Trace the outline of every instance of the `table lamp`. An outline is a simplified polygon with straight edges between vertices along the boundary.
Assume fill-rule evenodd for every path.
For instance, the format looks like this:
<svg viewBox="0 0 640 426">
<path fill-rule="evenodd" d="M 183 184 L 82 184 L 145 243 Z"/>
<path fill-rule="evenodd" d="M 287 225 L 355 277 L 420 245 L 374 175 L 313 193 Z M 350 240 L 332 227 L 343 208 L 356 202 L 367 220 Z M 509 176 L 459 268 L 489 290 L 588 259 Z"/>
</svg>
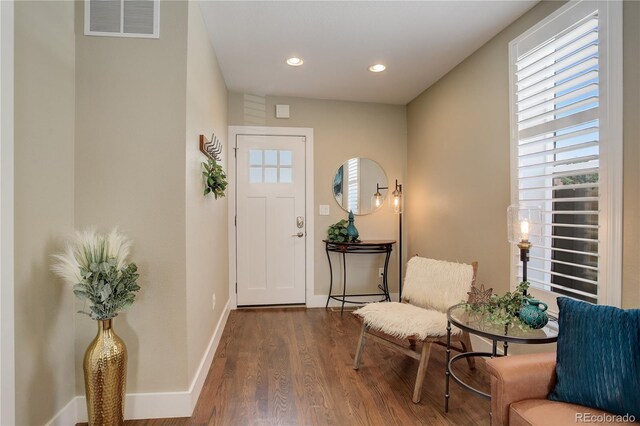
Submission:
<svg viewBox="0 0 640 426">
<path fill-rule="evenodd" d="M 533 240 L 537 241 L 541 235 L 541 209 L 536 206 L 510 205 L 507 210 L 508 222 L 508 239 L 511 244 L 516 244 L 520 251 L 520 260 L 522 263 L 522 282 L 528 281 L 527 270 L 527 264 L 529 260 L 529 254 Z M 526 289 L 523 294 L 526 296 Z"/>
</svg>

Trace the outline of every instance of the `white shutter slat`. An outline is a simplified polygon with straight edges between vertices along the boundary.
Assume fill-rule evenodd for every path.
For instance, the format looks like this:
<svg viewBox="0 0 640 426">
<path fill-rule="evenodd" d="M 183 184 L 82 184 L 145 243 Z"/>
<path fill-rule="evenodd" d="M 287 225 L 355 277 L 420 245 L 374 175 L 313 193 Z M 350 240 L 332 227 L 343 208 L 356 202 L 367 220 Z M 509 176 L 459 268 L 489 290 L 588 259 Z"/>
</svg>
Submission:
<svg viewBox="0 0 640 426">
<path fill-rule="evenodd" d="M 567 153 L 587 148 L 595 147 L 599 146 L 599 140 L 587 140 L 587 141 L 559 148 L 555 148 L 538 151 L 530 153 L 522 154 L 518 155 L 520 160 L 534 158 L 540 156 L 554 155 L 562 153 Z"/>
<path fill-rule="evenodd" d="M 584 124 L 580 130 L 570 132 L 559 135 L 547 136 L 548 137 L 522 138 L 519 147 L 519 151 L 525 153 L 529 150 L 539 145 L 566 140 L 588 135 L 598 135 L 598 130 L 597 121 L 592 121 L 594 122 Z"/>
<path fill-rule="evenodd" d="M 579 51 L 597 43 L 598 39 L 598 34 L 595 28 L 587 28 L 584 32 L 573 39 L 552 53 L 547 54 L 536 61 L 528 65 L 519 67 L 515 74 L 519 79 L 523 79 L 538 72 L 549 64 L 574 52 Z"/>
<path fill-rule="evenodd" d="M 592 83 L 580 86 L 574 86 L 564 94 L 551 99 L 544 99 L 538 103 L 532 105 L 528 105 L 517 113 L 520 120 L 522 120 L 536 116 L 548 111 L 553 108 L 559 103 L 571 103 L 570 101 L 581 98 L 588 93 L 596 91 L 599 85 Z"/>
<path fill-rule="evenodd" d="M 598 268 L 596 267 L 583 264 L 578 264 L 574 263 L 555 260 L 551 259 L 550 262 L 553 263 L 580 268 L 585 269 L 596 271 L 598 271 Z M 548 261 L 548 259 L 544 257 L 535 256 L 530 254 L 530 258 L 533 259 L 545 261 Z"/>
<path fill-rule="evenodd" d="M 559 76 L 558 72 L 568 70 L 574 69 L 579 66 L 587 60 L 595 58 L 597 65 L 598 44 L 591 44 L 580 49 L 565 57 L 561 60 L 557 62 L 553 62 L 549 65 L 531 74 L 524 78 L 519 79 L 517 83 L 519 89 L 521 90 L 525 89 L 550 78 Z"/>
<path fill-rule="evenodd" d="M 540 245 L 536 246 L 544 249 L 549 250 L 566 253 L 582 255 L 592 257 L 599 257 L 599 254 L 594 252 L 590 252 L 579 250 L 564 249 L 562 248 L 553 247 L 542 245 Z"/>
<path fill-rule="evenodd" d="M 600 198 L 596 196 L 591 197 L 585 197 L 563 198 L 521 198 L 520 201 L 523 202 L 535 202 L 544 201 L 561 202 L 565 203 L 570 202 L 597 202 Z"/>
<path fill-rule="evenodd" d="M 533 93 L 525 97 L 521 93 L 516 104 L 520 108 L 525 108 L 536 103 L 538 103 L 542 100 L 547 100 L 554 96 L 555 94 L 577 86 L 583 85 L 593 80 L 598 78 L 598 70 L 591 70 L 591 71 L 571 77 L 565 81 L 557 84 L 549 88 L 545 88 L 535 93 Z"/>
<path fill-rule="evenodd" d="M 553 133 L 585 123 L 597 120 L 599 116 L 598 112 L 598 108 L 593 108 L 572 115 L 544 122 L 520 131 L 518 133 L 519 138 L 526 139 L 531 137 Z"/>
<path fill-rule="evenodd" d="M 571 215 L 598 215 L 600 211 L 596 210 L 576 210 L 566 211 L 560 210 L 544 211 L 543 209 L 542 213 L 545 214 L 549 214 L 560 215 L 564 214 Z"/>
<path fill-rule="evenodd" d="M 599 169 L 598 166 L 594 168 L 589 168 L 576 171 L 575 170 L 563 172 L 556 172 L 540 174 L 532 176 L 528 176 L 518 177 L 519 180 L 527 180 L 545 178 L 557 178 L 564 177 L 579 176 L 598 173 Z"/>
<path fill-rule="evenodd" d="M 521 99 L 525 97 L 536 93 L 542 90 L 547 89 L 564 80 L 570 78 L 598 66 L 598 58 L 590 58 L 574 66 L 559 73 L 550 76 L 530 86 L 518 90 L 518 99 Z"/>
<path fill-rule="evenodd" d="M 589 106 L 592 108 L 597 108 L 598 104 L 598 96 L 591 96 L 593 97 L 586 98 L 553 110 L 545 112 L 533 117 L 519 121 L 522 130 L 536 125 L 542 123 L 547 123 L 558 115 L 577 109 L 583 106 Z"/>
<path fill-rule="evenodd" d="M 521 193 L 527 191 L 553 190 L 564 189 L 571 189 L 592 188 L 596 188 L 600 186 L 598 182 L 593 183 L 563 185 L 542 186 L 536 187 L 520 187 L 519 190 Z"/>
<path fill-rule="evenodd" d="M 597 299 L 597 295 L 592 294 L 582 291 L 557 284 L 549 282 L 542 282 L 538 280 L 529 278 L 529 281 L 538 285 L 533 287 L 540 288 L 544 288 L 544 286 L 548 286 L 565 291 L 572 294 L 584 296 L 595 300 Z"/>
<path fill-rule="evenodd" d="M 558 223 L 554 223 L 550 225 L 554 228 L 574 228 L 595 229 L 599 229 L 600 227 L 599 225 L 583 224 L 572 224 Z"/>
<path fill-rule="evenodd" d="M 556 272 L 554 271 L 537 268 L 533 267 L 528 268 L 533 271 L 535 271 L 556 276 L 570 279 L 590 284 L 597 285 L 597 281 L 595 281 L 580 277 L 570 275 Z"/>
<path fill-rule="evenodd" d="M 583 238 L 575 237 L 571 237 L 556 235 L 550 235 L 546 234 L 540 235 L 539 234 L 536 236 L 540 236 L 547 239 L 557 240 L 572 241 L 576 241 L 588 243 L 597 243 L 600 241 L 597 239 Z M 536 234 L 532 234 L 530 235 L 534 235 Z"/>
<path fill-rule="evenodd" d="M 581 163 L 584 163 L 583 166 L 588 167 L 593 167 L 593 162 L 599 160 L 599 155 L 595 154 L 589 156 L 570 158 L 563 160 L 559 160 L 550 162 L 540 161 L 536 163 L 520 166 L 520 170 L 523 170 L 539 168 L 542 166 L 550 167 L 551 166 L 561 166 L 572 165 L 576 166 Z"/>
</svg>

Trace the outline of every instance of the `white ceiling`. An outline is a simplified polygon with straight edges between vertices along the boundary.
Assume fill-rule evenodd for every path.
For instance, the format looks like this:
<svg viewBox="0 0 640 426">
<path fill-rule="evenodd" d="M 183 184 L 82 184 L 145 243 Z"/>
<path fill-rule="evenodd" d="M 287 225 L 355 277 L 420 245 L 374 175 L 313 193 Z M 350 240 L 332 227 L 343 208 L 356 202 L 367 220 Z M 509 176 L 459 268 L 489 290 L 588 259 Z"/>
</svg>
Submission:
<svg viewBox="0 0 640 426">
<path fill-rule="evenodd" d="M 228 88 L 232 91 L 256 94 L 401 104 L 406 104 L 538 2 L 537 0 L 505 1 L 200 1 L 201 9 Z M 292 67 L 285 64 L 285 58 L 296 55 L 304 59 L 304 66 Z M 384 63 L 388 70 L 378 74 L 367 71 L 373 63 Z"/>
</svg>

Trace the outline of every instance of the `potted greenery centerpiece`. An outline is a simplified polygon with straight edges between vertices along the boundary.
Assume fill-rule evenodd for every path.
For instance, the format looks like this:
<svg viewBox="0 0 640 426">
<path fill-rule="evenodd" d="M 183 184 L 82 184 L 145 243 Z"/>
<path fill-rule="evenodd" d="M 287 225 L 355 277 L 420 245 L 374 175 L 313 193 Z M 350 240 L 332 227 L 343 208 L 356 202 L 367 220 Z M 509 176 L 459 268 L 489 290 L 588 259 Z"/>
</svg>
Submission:
<svg viewBox="0 0 640 426">
<path fill-rule="evenodd" d="M 358 238 L 358 234 L 354 227 L 355 232 L 349 232 L 349 222 L 343 219 L 336 223 L 332 225 L 330 225 L 327 231 L 327 240 L 330 242 L 359 242 Z"/>
<path fill-rule="evenodd" d="M 79 311 L 98 322 L 98 333 L 87 349 L 83 363 L 89 425 L 124 425 L 124 400 L 126 384 L 126 375 L 127 353 L 125 343 L 113 332 L 112 319 L 134 302 L 135 294 L 140 288 L 137 283 L 138 276 L 136 263 L 126 263 L 132 242 L 114 228 L 108 235 L 100 234 L 93 230 L 77 232 L 63 253 L 52 256 L 56 260 L 51 269 L 66 282 L 73 285 L 73 292 L 78 298 L 89 302 L 89 311 Z"/>
<path fill-rule="evenodd" d="M 520 311 L 525 303 L 529 300 L 535 300 L 529 295 L 525 295 L 529 286 L 529 282 L 521 282 L 513 292 L 507 292 L 501 296 L 494 294 L 490 295 L 492 288 L 485 292 L 483 287 L 478 291 L 474 291 L 472 287 L 472 293 L 483 294 L 482 300 L 471 300 L 467 302 L 463 302 L 468 311 L 483 315 L 489 322 L 496 324 L 508 326 L 515 325 L 523 329 L 530 328 L 528 324 L 522 321 L 519 315 Z"/>
</svg>

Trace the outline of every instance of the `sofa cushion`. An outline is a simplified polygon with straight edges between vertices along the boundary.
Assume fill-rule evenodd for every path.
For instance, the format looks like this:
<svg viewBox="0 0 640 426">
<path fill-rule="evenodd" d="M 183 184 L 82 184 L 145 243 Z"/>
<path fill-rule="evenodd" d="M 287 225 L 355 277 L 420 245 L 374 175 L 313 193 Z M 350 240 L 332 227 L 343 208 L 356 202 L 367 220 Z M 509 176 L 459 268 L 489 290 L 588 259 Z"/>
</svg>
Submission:
<svg viewBox="0 0 640 426">
<path fill-rule="evenodd" d="M 640 309 L 624 310 L 609 306 L 600 306 L 561 297 L 558 299 L 559 313 L 559 335 L 557 345 L 556 384 L 549 396 L 550 400 L 568 402 L 598 409 L 620 415 L 629 414 L 640 420 L 640 338 Z"/>
<path fill-rule="evenodd" d="M 608 413 L 602 410 L 590 408 L 578 405 L 541 399 L 530 399 L 511 404 L 509 416 L 509 426 L 528 426 L 533 425 L 548 426 L 571 425 L 584 423 L 594 425 L 629 425 L 629 417 L 625 418 Z"/>
</svg>

